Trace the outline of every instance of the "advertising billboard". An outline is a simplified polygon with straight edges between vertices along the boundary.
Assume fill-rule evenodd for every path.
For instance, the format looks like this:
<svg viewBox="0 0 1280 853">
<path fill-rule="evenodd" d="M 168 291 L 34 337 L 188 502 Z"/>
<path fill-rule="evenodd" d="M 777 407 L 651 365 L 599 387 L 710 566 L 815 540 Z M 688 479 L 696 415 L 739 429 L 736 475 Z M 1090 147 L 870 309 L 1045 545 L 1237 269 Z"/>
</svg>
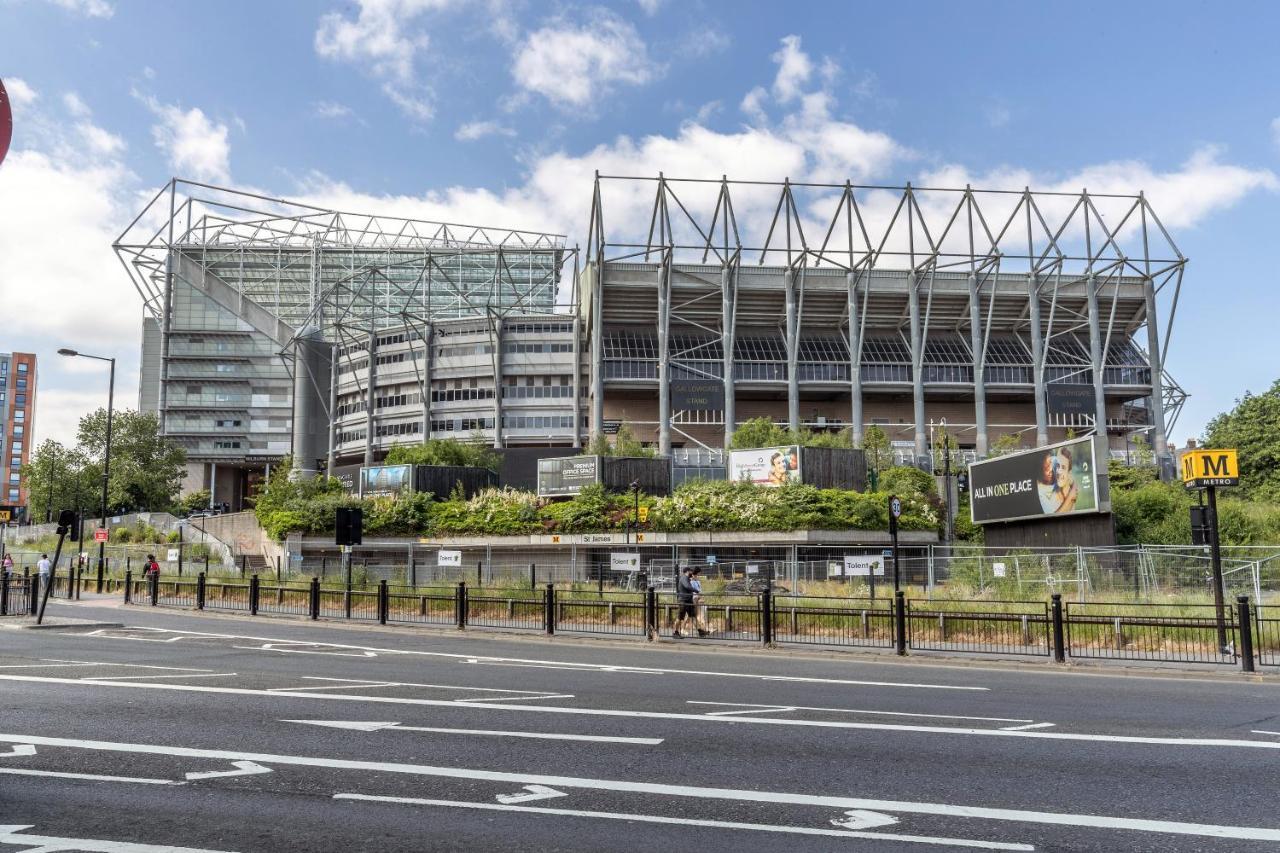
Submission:
<svg viewBox="0 0 1280 853">
<path fill-rule="evenodd" d="M 729 452 L 728 469 L 728 479 L 732 481 L 744 481 L 767 486 L 780 486 L 790 482 L 801 483 L 800 449 L 798 445 L 783 446 L 733 451 Z"/>
<path fill-rule="evenodd" d="M 361 467 L 360 497 L 383 497 L 396 495 L 404 491 L 411 490 L 413 481 L 413 467 L 409 465 L 391 465 Z"/>
<path fill-rule="evenodd" d="M 969 470 L 972 520 L 976 523 L 1060 517 L 1082 513 L 1106 512 L 1110 510 L 1105 467 L 1099 467 L 1097 461 L 1100 455 L 1097 444 L 1106 440 L 1098 437 L 1086 437 L 973 463 Z"/>
<path fill-rule="evenodd" d="M 600 482 L 600 461 L 598 456 L 576 456 L 538 460 L 537 487 L 537 495 L 549 497 L 578 495 L 584 485 Z"/>
</svg>

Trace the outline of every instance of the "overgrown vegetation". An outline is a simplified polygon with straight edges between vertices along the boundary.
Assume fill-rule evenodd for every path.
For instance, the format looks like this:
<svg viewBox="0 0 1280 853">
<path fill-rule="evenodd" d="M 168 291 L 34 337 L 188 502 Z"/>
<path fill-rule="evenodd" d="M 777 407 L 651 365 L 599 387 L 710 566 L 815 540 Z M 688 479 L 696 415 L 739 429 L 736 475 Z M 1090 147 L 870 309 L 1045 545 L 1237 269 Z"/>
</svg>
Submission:
<svg viewBox="0 0 1280 853">
<path fill-rule="evenodd" d="M 643 445 L 636 436 L 629 424 L 620 424 L 618 431 L 611 442 L 608 437 L 602 434 L 596 434 L 590 442 L 586 451 L 586 455 L 653 458 L 657 455 L 655 449 Z"/>
<path fill-rule="evenodd" d="M 439 502 L 422 493 L 397 497 L 361 500 L 344 494 L 336 480 L 291 481 L 282 463 L 259 494 L 255 509 L 260 524 L 273 537 L 282 538 L 290 532 L 323 533 L 332 530 L 337 507 L 363 506 L 365 534 L 413 536 L 492 536 L 546 533 L 581 533 L 625 530 L 635 522 L 635 503 L 632 494 L 609 494 L 599 485 L 588 486 L 575 498 L 558 501 L 541 500 L 534 494 L 511 489 L 488 489 L 469 499 L 454 495 Z M 648 520 L 640 529 L 662 531 L 781 531 L 801 529 L 883 529 L 887 527 L 887 492 L 862 493 L 794 484 L 771 489 L 746 483 L 716 481 L 687 483 L 667 498 L 640 494 L 640 505 L 648 508 Z M 931 478 L 918 471 L 891 469 L 884 475 L 904 500 L 903 530 L 928 530 L 937 528 L 941 511 Z"/>
<path fill-rule="evenodd" d="M 481 467 L 497 472 L 501 465 L 501 456 L 481 438 L 466 442 L 449 439 L 431 439 L 419 444 L 409 445 L 397 445 L 391 448 L 384 462 L 389 465 L 408 464 L 448 466 Z"/>
</svg>

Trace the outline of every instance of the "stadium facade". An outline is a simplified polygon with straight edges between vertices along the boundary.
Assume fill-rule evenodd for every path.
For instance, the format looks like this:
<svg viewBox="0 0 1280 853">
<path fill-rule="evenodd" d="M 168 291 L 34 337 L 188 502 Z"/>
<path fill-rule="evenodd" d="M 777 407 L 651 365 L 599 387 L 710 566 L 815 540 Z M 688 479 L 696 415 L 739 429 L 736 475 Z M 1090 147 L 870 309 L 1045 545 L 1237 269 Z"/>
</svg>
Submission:
<svg viewBox="0 0 1280 853">
<path fill-rule="evenodd" d="M 562 235 L 353 214 L 175 179 L 151 201 L 114 245 L 144 303 L 139 407 L 159 413 L 164 433 L 187 449 L 189 491 L 210 488 L 212 502 L 241 506 L 256 481 L 287 455 L 303 473 L 352 462 L 371 463 L 393 445 L 430 436 L 480 436 L 491 442 L 574 444 L 581 433 L 576 319 L 558 299 L 566 252 Z"/>
<path fill-rule="evenodd" d="M 624 424 L 680 465 L 712 464 L 738 425 L 757 416 L 797 429 L 851 430 L 857 442 L 871 424 L 883 426 L 902 460 L 926 464 L 941 424 L 970 456 L 985 455 L 996 442 L 1031 446 L 1094 431 L 1105 432 L 1117 453 L 1141 435 L 1161 458 L 1185 395 L 1162 367 L 1186 263 L 1146 198 L 1132 195 L 596 176 L 582 260 L 560 235 L 340 212 L 176 179 L 154 198 L 114 246 L 144 302 L 140 406 L 161 415 L 164 432 L 187 449 L 190 489 L 211 488 L 213 501 L 240 506 L 255 481 L 287 455 L 300 473 L 380 460 L 393 445 L 443 437 L 475 438 L 497 446 L 577 447 Z"/>
<path fill-rule="evenodd" d="M 870 424 L 882 425 L 904 459 L 926 464 L 940 425 L 970 456 L 985 456 L 999 438 L 1028 447 L 1095 431 L 1107 433 L 1117 453 L 1141 435 L 1160 458 L 1168 459 L 1167 434 L 1186 396 L 1163 369 L 1169 327 L 1160 328 L 1160 303 L 1171 322 L 1186 262 L 1143 195 L 747 182 L 597 176 L 580 291 L 590 342 L 592 422 L 626 421 L 665 453 L 679 447 L 723 447 L 743 420 L 763 416 L 789 427 L 831 431 L 851 427 L 856 443 Z"/>
</svg>

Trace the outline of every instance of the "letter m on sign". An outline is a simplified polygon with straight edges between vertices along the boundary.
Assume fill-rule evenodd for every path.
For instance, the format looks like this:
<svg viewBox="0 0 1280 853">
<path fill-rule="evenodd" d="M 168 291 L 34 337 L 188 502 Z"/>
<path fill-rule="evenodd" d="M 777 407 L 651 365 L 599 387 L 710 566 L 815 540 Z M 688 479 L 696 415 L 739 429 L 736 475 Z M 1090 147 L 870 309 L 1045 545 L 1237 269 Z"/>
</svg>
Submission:
<svg viewBox="0 0 1280 853">
<path fill-rule="evenodd" d="M 1228 454 L 1222 453 L 1208 454 L 1201 457 L 1203 467 L 1201 477 L 1228 477 L 1233 475 Z"/>
</svg>

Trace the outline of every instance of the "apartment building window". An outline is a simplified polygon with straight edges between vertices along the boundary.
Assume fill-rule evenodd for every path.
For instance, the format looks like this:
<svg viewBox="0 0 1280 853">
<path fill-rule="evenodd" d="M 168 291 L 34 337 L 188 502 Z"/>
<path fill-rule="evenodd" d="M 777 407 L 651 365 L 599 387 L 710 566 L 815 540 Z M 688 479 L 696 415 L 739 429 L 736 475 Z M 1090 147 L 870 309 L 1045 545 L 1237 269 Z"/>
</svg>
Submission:
<svg viewBox="0 0 1280 853">
<path fill-rule="evenodd" d="M 21 422 L 25 420 L 25 411 L 20 409 L 19 409 L 14 411 L 14 420 L 17 422 Z"/>
<path fill-rule="evenodd" d="M 26 406 L 26 394 L 17 394 L 14 401 L 14 405 L 19 408 L 22 408 Z"/>
<path fill-rule="evenodd" d="M 15 485 L 20 483 L 20 474 L 16 473 L 11 473 L 9 477 L 9 482 Z"/>
<path fill-rule="evenodd" d="M 24 373 L 28 372 L 29 363 L 23 362 L 19 362 L 17 369 L 19 373 Z"/>
<path fill-rule="evenodd" d="M 13 428 L 13 434 L 16 436 L 24 434 L 24 426 L 20 424 L 16 424 Z"/>
<path fill-rule="evenodd" d="M 13 441 L 11 448 L 11 452 L 14 454 L 18 454 L 22 453 L 23 445 L 21 441 Z"/>
<path fill-rule="evenodd" d="M 19 378 L 16 383 L 16 387 L 18 391 L 23 391 L 27 390 L 27 380 L 24 378 Z"/>
<path fill-rule="evenodd" d="M 9 489 L 9 501 L 12 503 L 16 503 L 20 498 L 18 489 Z"/>
<path fill-rule="evenodd" d="M 216 449 L 238 449 L 242 446 L 240 441 L 230 441 L 221 440 L 213 442 Z"/>
<path fill-rule="evenodd" d="M 217 427 L 238 427 L 242 425 L 242 420 L 238 419 L 219 419 L 214 422 Z"/>
</svg>

